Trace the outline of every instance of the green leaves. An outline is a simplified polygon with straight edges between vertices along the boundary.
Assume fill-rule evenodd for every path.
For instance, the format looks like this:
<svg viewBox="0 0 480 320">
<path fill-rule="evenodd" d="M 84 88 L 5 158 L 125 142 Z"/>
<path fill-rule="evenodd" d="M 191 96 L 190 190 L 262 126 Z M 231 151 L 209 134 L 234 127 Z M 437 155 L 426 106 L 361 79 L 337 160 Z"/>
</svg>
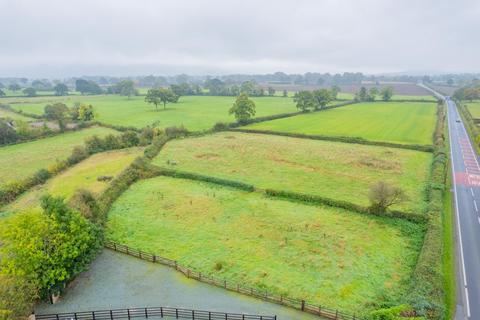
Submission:
<svg viewBox="0 0 480 320">
<path fill-rule="evenodd" d="M 254 116 L 256 112 L 255 109 L 255 103 L 251 100 L 249 98 L 247 94 L 245 93 L 241 93 L 237 98 L 235 102 L 229 111 L 229 114 L 234 114 L 238 122 L 242 122 L 247 120 Z"/>
</svg>

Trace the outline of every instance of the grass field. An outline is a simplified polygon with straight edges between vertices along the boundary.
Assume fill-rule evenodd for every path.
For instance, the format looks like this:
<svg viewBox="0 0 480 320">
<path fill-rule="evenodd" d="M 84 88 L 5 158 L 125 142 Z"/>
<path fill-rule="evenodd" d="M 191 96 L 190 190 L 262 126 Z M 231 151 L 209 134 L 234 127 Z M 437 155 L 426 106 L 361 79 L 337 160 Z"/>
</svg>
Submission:
<svg viewBox="0 0 480 320">
<path fill-rule="evenodd" d="M 114 177 L 118 174 L 134 160 L 138 156 L 142 154 L 144 148 L 131 148 L 129 149 L 117 150 L 96 154 L 79 163 L 61 174 L 49 180 L 43 185 L 37 186 L 32 190 L 24 194 L 14 202 L 6 206 L 1 211 L 5 214 L 37 208 L 39 207 L 39 200 L 41 196 L 47 193 L 56 196 L 61 196 L 67 199 L 73 195 L 76 190 L 80 188 L 89 190 L 98 195 L 110 182 L 98 181 L 96 177 L 103 176 L 110 176 Z"/>
<path fill-rule="evenodd" d="M 245 127 L 247 129 L 266 130 L 317 135 L 358 137 L 373 141 L 383 141 L 404 144 L 413 144 L 430 145 L 436 120 L 435 114 L 436 105 L 431 103 L 389 102 L 389 103 L 378 102 L 374 103 L 361 103 L 314 113 L 253 124 Z"/>
<path fill-rule="evenodd" d="M 40 169 L 45 168 L 54 163 L 57 159 L 62 160 L 68 157 L 75 146 L 82 145 L 85 138 L 94 135 L 104 136 L 110 133 L 116 133 L 115 130 L 99 127 L 93 127 L 84 130 L 69 132 L 51 137 L 33 141 L 8 146 L 0 147 L 0 186 L 10 181 L 26 178 L 30 176 Z"/>
<path fill-rule="evenodd" d="M 470 112 L 473 118 L 475 118 L 480 119 L 480 101 L 475 101 L 473 102 L 466 102 L 462 103 L 465 104 Z"/>
<path fill-rule="evenodd" d="M 167 160 L 173 160 L 178 164 L 170 168 L 251 183 L 260 188 L 271 188 L 318 195 L 339 200 L 343 200 L 362 205 L 368 205 L 368 193 L 370 186 L 381 180 L 403 188 L 411 200 L 397 207 L 403 210 L 418 211 L 422 203 L 422 193 L 432 154 L 408 150 L 303 139 L 267 135 L 227 132 L 208 136 L 170 141 L 153 161 L 158 166 L 167 166 Z"/>
<path fill-rule="evenodd" d="M 177 104 L 168 104 L 165 111 L 161 105 L 157 112 L 154 106 L 145 102 L 143 95 L 129 98 L 115 95 L 99 96 L 64 97 L 66 102 L 70 107 L 76 101 L 88 103 L 93 105 L 97 114 L 97 120 L 110 124 L 128 126 L 143 127 L 157 122 L 161 127 L 178 126 L 183 124 L 186 128 L 193 131 L 211 128 L 217 122 L 235 122 L 234 116 L 227 114 L 236 97 L 191 96 L 181 97 Z M 260 98 L 252 98 L 256 104 L 256 116 L 262 116 L 297 111 L 292 98 L 272 97 L 262 97 Z M 10 105 L 17 110 L 22 110 L 29 113 L 42 114 L 45 105 L 50 100 L 46 98 L 37 98 L 30 103 L 14 103 Z M 59 101 L 55 96 L 52 101 Z"/>
<path fill-rule="evenodd" d="M 392 96 L 392 100 L 417 100 L 434 101 L 438 101 L 436 100 L 438 99 L 431 95 L 405 95 L 395 94 Z M 376 99 L 379 100 L 380 98 Z"/>
<path fill-rule="evenodd" d="M 349 312 L 360 311 L 370 303 L 380 303 L 380 296 L 386 292 L 393 297 L 404 294 L 405 286 L 416 260 L 422 237 L 421 227 L 408 222 L 356 214 L 336 208 L 309 206 L 282 200 L 273 200 L 256 193 L 248 193 L 204 183 L 164 177 L 137 182 L 117 200 L 109 213 L 108 238 L 138 248 L 177 260 L 182 264 L 207 274 L 293 297 L 306 299 L 315 303 L 337 307 Z"/>
<path fill-rule="evenodd" d="M 2 118 L 6 118 L 16 120 L 22 120 L 27 122 L 30 121 L 34 121 L 35 119 L 21 115 L 17 114 L 18 113 L 13 112 L 3 109 L 0 108 L 0 119 Z"/>
</svg>

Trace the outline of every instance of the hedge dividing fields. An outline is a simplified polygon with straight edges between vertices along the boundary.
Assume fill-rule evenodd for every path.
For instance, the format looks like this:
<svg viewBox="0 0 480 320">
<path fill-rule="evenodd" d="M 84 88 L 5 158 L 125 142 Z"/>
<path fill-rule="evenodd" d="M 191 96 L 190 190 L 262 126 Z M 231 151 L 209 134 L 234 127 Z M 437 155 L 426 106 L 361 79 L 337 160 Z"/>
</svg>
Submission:
<svg viewBox="0 0 480 320">
<path fill-rule="evenodd" d="M 399 149 L 322 141 L 267 135 L 231 132 L 223 132 L 206 136 L 172 141 L 166 145 L 152 163 L 159 166 L 252 184 L 257 188 L 282 190 L 317 195 L 337 200 L 341 200 L 364 206 L 368 205 L 368 193 L 371 185 L 381 180 L 403 188 L 410 200 L 394 208 L 404 211 L 422 212 L 424 183 L 427 179 L 431 153 Z"/>
<path fill-rule="evenodd" d="M 405 144 L 432 145 L 432 134 L 434 129 L 436 104 L 417 102 L 371 102 L 367 103 L 360 103 L 315 113 L 309 113 L 293 117 L 248 125 L 244 129 L 260 130 L 340 137 L 356 137 L 371 141 L 378 141 Z"/>
</svg>

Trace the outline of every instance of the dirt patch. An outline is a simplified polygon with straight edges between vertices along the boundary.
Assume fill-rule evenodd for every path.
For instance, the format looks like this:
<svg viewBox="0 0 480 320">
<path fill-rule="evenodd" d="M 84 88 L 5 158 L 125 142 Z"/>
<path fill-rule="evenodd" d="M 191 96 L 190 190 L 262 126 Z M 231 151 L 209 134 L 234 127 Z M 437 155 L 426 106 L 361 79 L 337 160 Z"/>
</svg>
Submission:
<svg viewBox="0 0 480 320">
<path fill-rule="evenodd" d="M 219 154 L 213 153 L 204 153 L 196 155 L 195 156 L 196 158 L 209 160 L 219 158 L 220 156 Z"/>
<path fill-rule="evenodd" d="M 391 170 L 400 171 L 401 167 L 400 163 L 396 161 L 386 160 L 381 159 L 374 157 L 364 157 L 355 162 L 362 167 L 366 167 L 371 168 L 385 170 Z"/>
</svg>

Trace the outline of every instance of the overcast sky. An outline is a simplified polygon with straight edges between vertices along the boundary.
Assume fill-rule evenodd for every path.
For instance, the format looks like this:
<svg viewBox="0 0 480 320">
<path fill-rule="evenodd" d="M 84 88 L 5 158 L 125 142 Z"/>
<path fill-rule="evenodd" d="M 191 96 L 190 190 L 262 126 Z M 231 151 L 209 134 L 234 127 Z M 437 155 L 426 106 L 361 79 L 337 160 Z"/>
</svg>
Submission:
<svg viewBox="0 0 480 320">
<path fill-rule="evenodd" d="M 290 73 L 360 71 L 366 73 L 401 72 L 480 72 L 480 0 L 234 0 L 0 0 L 0 76 L 55 77 L 90 75 L 196 74 L 263 73 L 279 71 Z"/>
</svg>

